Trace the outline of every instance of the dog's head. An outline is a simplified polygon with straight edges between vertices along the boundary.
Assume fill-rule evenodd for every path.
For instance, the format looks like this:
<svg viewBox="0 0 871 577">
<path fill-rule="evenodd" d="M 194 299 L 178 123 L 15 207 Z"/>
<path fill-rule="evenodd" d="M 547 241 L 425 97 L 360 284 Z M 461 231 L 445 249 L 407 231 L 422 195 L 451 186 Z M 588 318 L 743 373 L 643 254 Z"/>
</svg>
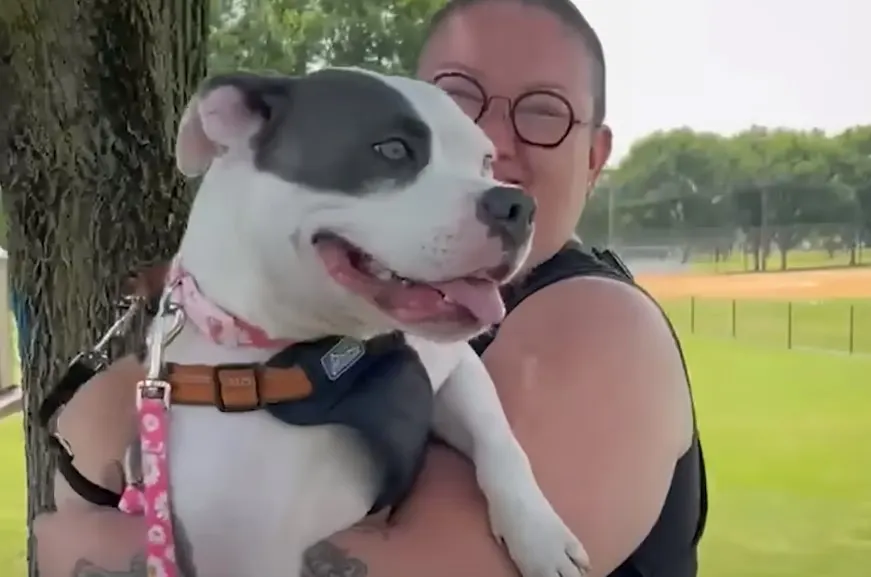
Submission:
<svg viewBox="0 0 871 577">
<path fill-rule="evenodd" d="M 204 175 L 179 253 L 185 267 L 193 273 L 204 293 L 224 308 L 263 328 L 273 337 L 305 339 L 331 334 L 366 337 L 395 328 L 438 340 L 466 339 L 502 319 L 505 310 L 497 288 L 516 273 L 529 251 L 535 202 L 520 189 L 494 181 L 491 170 L 494 148 L 482 131 L 437 87 L 412 79 L 383 76 L 355 69 L 326 69 L 301 78 L 241 73 L 212 77 L 187 106 L 179 130 L 176 151 L 178 168 L 188 176 Z"/>
</svg>

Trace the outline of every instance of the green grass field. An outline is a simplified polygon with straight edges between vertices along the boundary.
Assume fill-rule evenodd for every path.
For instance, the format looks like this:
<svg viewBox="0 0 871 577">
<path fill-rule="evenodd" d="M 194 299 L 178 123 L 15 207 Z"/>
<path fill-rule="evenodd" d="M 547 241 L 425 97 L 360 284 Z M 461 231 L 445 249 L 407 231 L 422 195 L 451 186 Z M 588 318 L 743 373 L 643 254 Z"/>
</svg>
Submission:
<svg viewBox="0 0 871 577">
<path fill-rule="evenodd" d="M 787 256 L 787 270 L 811 269 L 820 268 L 843 267 L 850 266 L 850 254 L 845 251 L 837 251 L 830 257 L 825 250 L 814 250 L 812 251 L 790 251 Z M 746 272 L 753 270 L 753 261 L 751 255 L 746 257 L 739 252 L 733 252 L 728 258 L 715 262 L 712 255 L 696 255 L 691 258 L 690 265 L 693 270 L 700 273 L 713 273 Z M 779 252 L 772 252 L 765 261 L 766 271 L 781 271 L 781 257 Z M 871 265 L 871 252 L 866 250 L 858 255 L 857 263 L 865 265 Z"/>
<path fill-rule="evenodd" d="M 0 422 L 0 476 L 0 575 L 11 577 L 22 577 L 26 575 L 25 545 L 26 484 L 24 460 L 22 451 L 23 445 L 23 431 L 20 418 L 12 417 Z"/>
<path fill-rule="evenodd" d="M 685 298 L 665 301 L 663 305 L 676 327 L 684 334 L 693 333 L 701 336 L 735 338 L 743 343 L 795 348 L 871 354 L 871 300 L 832 299 L 828 300 L 789 302 L 782 301 Z"/>
<path fill-rule="evenodd" d="M 697 336 L 684 337 L 708 466 L 711 508 L 707 533 L 703 542 L 701 577 L 797 577 L 820 574 L 830 577 L 867 577 L 871 560 L 871 452 L 868 448 L 871 437 L 871 357 L 841 355 L 793 350 Z M 24 469 L 20 420 L 13 418 L 0 423 L 0 565 L 0 576 L 24 575 Z"/>
</svg>

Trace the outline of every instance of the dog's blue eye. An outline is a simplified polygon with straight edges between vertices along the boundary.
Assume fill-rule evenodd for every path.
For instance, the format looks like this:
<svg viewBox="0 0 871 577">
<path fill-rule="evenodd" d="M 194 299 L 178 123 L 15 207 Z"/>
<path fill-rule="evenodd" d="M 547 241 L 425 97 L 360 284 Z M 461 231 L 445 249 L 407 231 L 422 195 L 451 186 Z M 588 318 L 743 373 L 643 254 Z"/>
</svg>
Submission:
<svg viewBox="0 0 871 577">
<path fill-rule="evenodd" d="M 411 151 L 408 145 L 400 139 L 391 139 L 374 145 L 374 149 L 383 157 L 391 161 L 398 161 L 405 160 L 411 157 Z"/>
</svg>

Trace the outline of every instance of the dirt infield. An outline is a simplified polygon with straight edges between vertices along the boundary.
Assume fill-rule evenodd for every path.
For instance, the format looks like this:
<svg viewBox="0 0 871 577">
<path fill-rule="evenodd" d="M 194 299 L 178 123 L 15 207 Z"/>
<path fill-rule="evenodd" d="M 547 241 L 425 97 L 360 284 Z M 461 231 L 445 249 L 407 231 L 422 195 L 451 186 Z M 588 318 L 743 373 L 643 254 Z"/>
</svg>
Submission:
<svg viewBox="0 0 871 577">
<path fill-rule="evenodd" d="M 749 298 L 793 300 L 839 298 L 871 298 L 871 268 L 844 269 L 725 275 L 639 275 L 639 282 L 655 296 L 662 299 L 692 296 L 726 298 Z"/>
</svg>

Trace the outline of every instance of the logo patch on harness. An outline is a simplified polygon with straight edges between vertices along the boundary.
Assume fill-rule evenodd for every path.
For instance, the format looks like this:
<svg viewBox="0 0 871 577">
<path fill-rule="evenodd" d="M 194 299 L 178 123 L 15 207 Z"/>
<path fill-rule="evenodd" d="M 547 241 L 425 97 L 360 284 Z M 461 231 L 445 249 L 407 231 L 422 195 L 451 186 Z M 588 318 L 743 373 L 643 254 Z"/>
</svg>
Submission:
<svg viewBox="0 0 871 577">
<path fill-rule="evenodd" d="M 333 346 L 321 359 L 321 364 L 325 374 L 331 381 L 335 381 L 365 355 L 365 343 L 349 337 L 343 337 L 340 341 Z"/>
</svg>

